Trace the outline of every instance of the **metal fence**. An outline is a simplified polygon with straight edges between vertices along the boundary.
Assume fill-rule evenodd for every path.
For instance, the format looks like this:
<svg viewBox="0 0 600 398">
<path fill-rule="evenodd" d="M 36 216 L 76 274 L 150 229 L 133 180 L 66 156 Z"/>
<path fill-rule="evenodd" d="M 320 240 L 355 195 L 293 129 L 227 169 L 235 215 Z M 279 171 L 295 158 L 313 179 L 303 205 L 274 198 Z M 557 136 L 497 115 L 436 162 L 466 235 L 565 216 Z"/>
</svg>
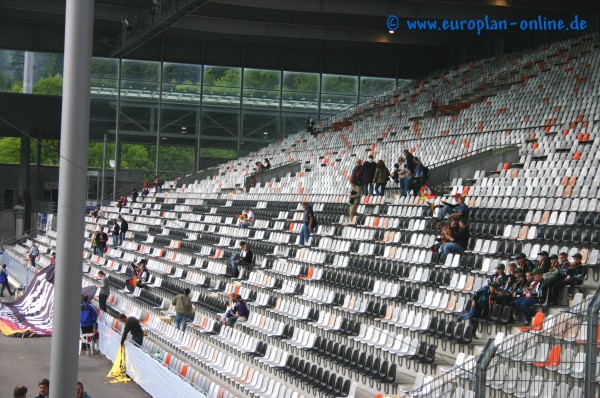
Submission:
<svg viewBox="0 0 600 398">
<path fill-rule="evenodd" d="M 539 311 L 529 330 L 524 329 L 518 334 L 505 336 L 501 333 L 497 334 L 495 339 L 490 339 L 477 357 L 459 354 L 453 366 L 442 370 L 445 374 L 436 378 L 417 377 L 414 386 L 405 390 L 405 396 L 420 397 L 449 397 L 488 398 L 513 396 L 518 397 L 551 397 L 564 398 L 595 397 L 599 396 L 600 367 L 598 367 L 598 335 L 600 303 L 600 287 L 595 294 L 587 297 L 571 307 L 549 316 Z"/>
</svg>

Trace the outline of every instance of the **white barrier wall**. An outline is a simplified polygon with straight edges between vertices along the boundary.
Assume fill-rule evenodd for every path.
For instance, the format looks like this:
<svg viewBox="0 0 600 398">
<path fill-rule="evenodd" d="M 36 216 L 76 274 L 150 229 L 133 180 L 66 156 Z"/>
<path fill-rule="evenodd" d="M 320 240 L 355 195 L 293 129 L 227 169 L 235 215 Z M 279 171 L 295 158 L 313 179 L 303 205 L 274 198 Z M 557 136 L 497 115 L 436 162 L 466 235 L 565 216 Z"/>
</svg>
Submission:
<svg viewBox="0 0 600 398">
<path fill-rule="evenodd" d="M 145 352 L 128 341 L 125 344 L 126 356 L 126 370 L 129 377 L 139 385 L 154 398 L 171 398 L 175 397 L 198 398 L 206 398 L 206 395 L 196 390 L 189 384 L 185 382 L 177 375 L 172 372 Z M 121 335 L 103 323 L 99 322 L 98 326 L 100 335 L 99 346 L 100 351 L 114 363 L 120 344 Z"/>
</svg>

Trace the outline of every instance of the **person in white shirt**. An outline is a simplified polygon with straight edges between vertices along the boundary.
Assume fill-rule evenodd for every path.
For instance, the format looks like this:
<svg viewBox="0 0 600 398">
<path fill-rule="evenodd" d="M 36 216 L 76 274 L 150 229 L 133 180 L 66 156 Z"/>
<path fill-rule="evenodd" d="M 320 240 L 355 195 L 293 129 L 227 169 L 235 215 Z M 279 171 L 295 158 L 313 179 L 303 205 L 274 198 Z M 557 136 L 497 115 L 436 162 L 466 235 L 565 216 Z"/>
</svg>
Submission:
<svg viewBox="0 0 600 398">
<path fill-rule="evenodd" d="M 255 220 L 255 218 L 254 214 L 252 210 L 248 208 L 244 208 L 246 209 L 243 209 L 243 213 L 238 217 L 237 226 L 238 226 L 242 228 L 247 228 L 253 225 Z"/>
</svg>

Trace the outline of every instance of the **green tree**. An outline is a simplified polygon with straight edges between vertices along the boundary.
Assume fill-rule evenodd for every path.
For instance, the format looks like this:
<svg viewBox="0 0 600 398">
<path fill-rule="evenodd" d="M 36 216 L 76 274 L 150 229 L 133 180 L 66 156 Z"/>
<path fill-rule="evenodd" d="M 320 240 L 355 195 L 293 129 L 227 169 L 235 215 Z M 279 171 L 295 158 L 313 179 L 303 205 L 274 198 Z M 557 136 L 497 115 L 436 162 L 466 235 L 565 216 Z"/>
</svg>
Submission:
<svg viewBox="0 0 600 398">
<path fill-rule="evenodd" d="M 40 73 L 40 78 L 50 77 L 63 74 L 63 55 L 56 53 L 36 53 L 35 58 L 35 62 Z"/>
<path fill-rule="evenodd" d="M 104 142 L 92 142 L 89 144 L 88 155 L 88 167 L 93 168 L 102 168 L 103 150 Z M 105 167 L 109 169 L 110 165 L 109 160 L 114 158 L 114 143 L 107 143 L 106 160 Z"/>
<path fill-rule="evenodd" d="M 0 71 L 0 91 L 10 91 L 13 84 L 13 79 L 2 71 Z"/>
<path fill-rule="evenodd" d="M 191 172 L 194 169 L 195 153 L 194 147 L 162 146 L 160 149 L 160 162 L 159 162 L 161 170 L 176 171 L 182 174 Z"/>
<path fill-rule="evenodd" d="M 190 80 L 186 80 L 179 84 L 172 86 L 176 92 L 185 93 L 199 93 L 200 91 L 200 86 L 197 84 L 193 84 Z"/>
<path fill-rule="evenodd" d="M 62 87 L 63 81 L 61 75 L 56 75 L 52 77 L 41 78 L 33 87 L 32 90 L 33 94 L 38 94 L 58 96 L 62 96 Z"/>
<path fill-rule="evenodd" d="M 46 165 L 55 165 L 55 166 L 59 165 L 60 141 L 58 140 L 41 140 L 41 164 Z"/>
<path fill-rule="evenodd" d="M 10 92 L 15 93 L 21 93 L 23 92 L 22 83 L 19 81 L 15 81 L 11 87 L 10 90 Z"/>
<path fill-rule="evenodd" d="M 6 137 L 4 138 L 0 138 L 0 161 L 3 163 L 9 163 L 16 164 L 20 163 L 20 138 L 16 137 Z"/>
<path fill-rule="evenodd" d="M 24 51 L 12 51 L 10 57 L 10 61 L 9 68 L 11 71 L 13 77 L 18 80 L 22 81 L 23 77 L 24 61 Z"/>
<path fill-rule="evenodd" d="M 147 148 L 141 145 L 131 144 L 123 144 L 121 152 L 121 169 L 139 169 L 144 170 L 153 167 L 153 162 L 150 161 L 149 152 Z"/>
</svg>

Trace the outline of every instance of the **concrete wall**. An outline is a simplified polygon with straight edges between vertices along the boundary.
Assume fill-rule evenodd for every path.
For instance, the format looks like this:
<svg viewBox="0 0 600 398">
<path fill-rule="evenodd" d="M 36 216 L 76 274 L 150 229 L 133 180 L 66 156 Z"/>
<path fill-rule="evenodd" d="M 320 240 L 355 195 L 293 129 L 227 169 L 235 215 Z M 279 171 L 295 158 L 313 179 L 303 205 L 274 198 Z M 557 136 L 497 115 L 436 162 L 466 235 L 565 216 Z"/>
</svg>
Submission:
<svg viewBox="0 0 600 398">
<path fill-rule="evenodd" d="M 443 166 L 432 168 L 429 183 L 432 187 L 447 181 L 451 181 L 455 178 L 473 178 L 474 174 L 477 170 L 484 170 L 488 171 L 497 169 L 498 163 L 515 163 L 519 161 L 519 147 L 513 148 L 487 151 L 473 156 L 469 158 L 461 159 Z"/>
</svg>

